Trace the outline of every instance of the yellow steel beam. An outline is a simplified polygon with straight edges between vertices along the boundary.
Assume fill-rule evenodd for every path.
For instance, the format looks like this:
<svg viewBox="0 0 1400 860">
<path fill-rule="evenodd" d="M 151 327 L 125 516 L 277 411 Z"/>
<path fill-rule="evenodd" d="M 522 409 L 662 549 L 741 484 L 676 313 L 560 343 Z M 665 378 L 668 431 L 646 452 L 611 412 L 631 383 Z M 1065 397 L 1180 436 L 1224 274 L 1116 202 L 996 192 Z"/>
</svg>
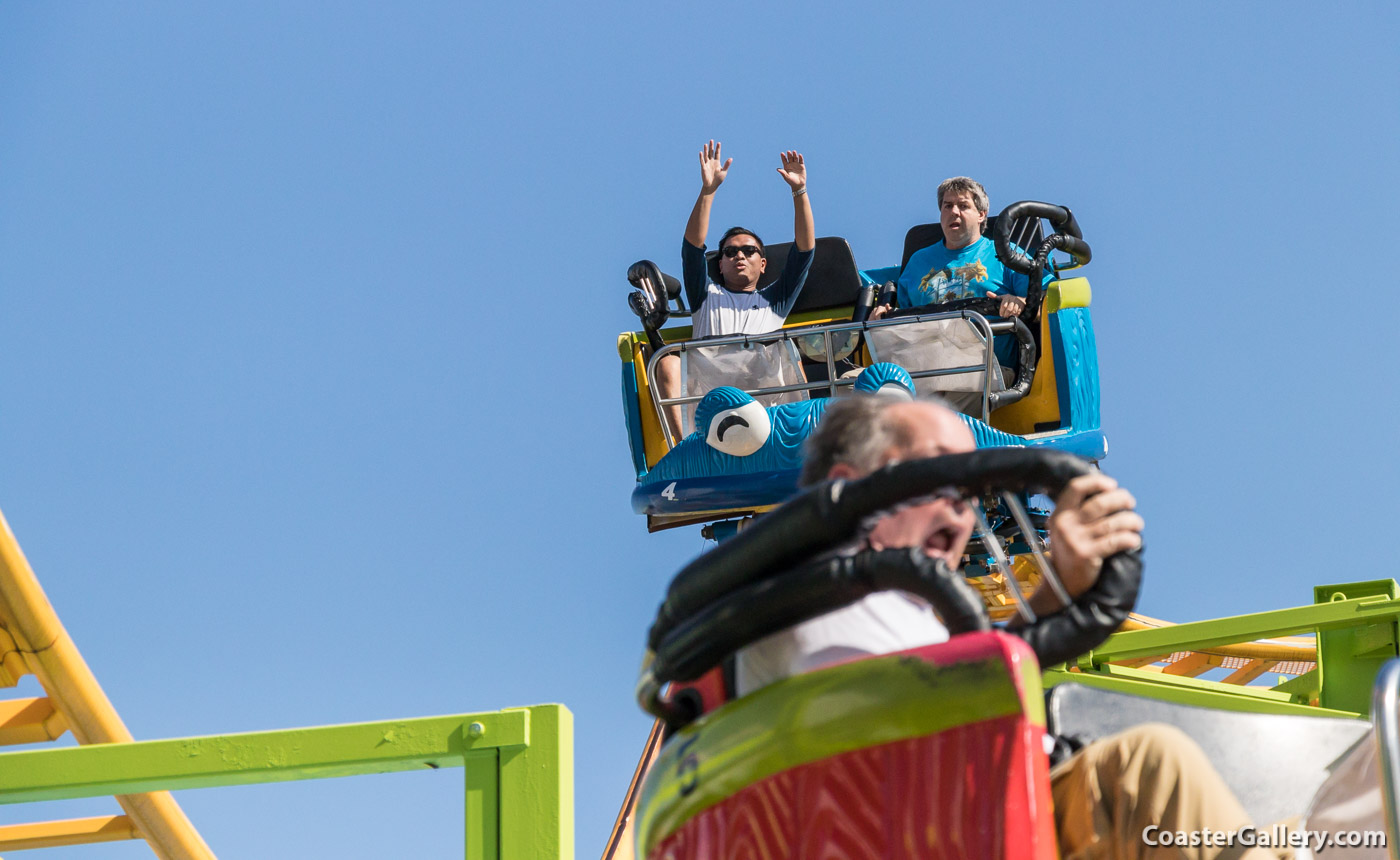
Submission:
<svg viewBox="0 0 1400 860">
<path fill-rule="evenodd" d="M 59 712 L 64 715 L 75 738 L 82 744 L 130 742 L 134 740 L 57 617 L 4 517 L 0 512 L 0 626 L 4 626 Z M 160 860 L 215 860 L 213 854 L 168 791 L 116 797 L 141 836 L 146 840 Z"/>
<path fill-rule="evenodd" d="M 0 626 L 0 687 L 9 688 L 16 686 L 20 678 L 31 673 L 21 653 L 8 633 L 4 628 Z"/>
<path fill-rule="evenodd" d="M 0 745 L 39 743 L 56 739 L 67 730 L 67 720 L 57 711 L 49 698 L 25 698 L 9 700 L 0 700 Z"/>
<path fill-rule="evenodd" d="M 0 851 L 15 851 L 136 839 L 141 838 L 127 815 L 113 815 L 86 818 L 0 826 Z"/>
<path fill-rule="evenodd" d="M 1175 676 L 1190 677 L 1194 678 L 1219 665 L 1221 661 L 1220 657 L 1202 652 L 1192 652 L 1186 656 L 1169 664 L 1163 668 L 1163 674 Z"/>
<path fill-rule="evenodd" d="M 1277 665 L 1277 661 L 1255 660 L 1244 665 L 1222 680 L 1222 683 L 1235 684 L 1248 684 L 1272 669 Z"/>
</svg>

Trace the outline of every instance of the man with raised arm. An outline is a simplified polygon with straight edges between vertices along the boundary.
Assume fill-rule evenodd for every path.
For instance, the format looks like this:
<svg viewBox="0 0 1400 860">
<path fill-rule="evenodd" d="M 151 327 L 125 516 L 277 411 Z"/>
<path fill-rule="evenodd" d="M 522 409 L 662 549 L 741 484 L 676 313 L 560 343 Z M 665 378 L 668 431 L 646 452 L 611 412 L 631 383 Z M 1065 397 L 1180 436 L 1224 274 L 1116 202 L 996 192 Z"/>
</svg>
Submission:
<svg viewBox="0 0 1400 860">
<path fill-rule="evenodd" d="M 795 151 L 781 152 L 778 173 L 791 189 L 794 208 L 794 247 L 778 280 L 763 288 L 757 287 L 768 263 L 763 243 L 753 231 L 738 226 L 726 230 L 719 243 L 720 284 L 709 280 L 704 252 L 715 193 L 726 178 L 734 159 L 721 160 L 721 145 L 711 139 L 699 152 L 702 186 L 687 223 L 682 244 L 683 283 L 692 312 L 693 338 L 742 334 L 764 334 L 780 329 L 802 290 L 813 258 L 815 231 L 807 184 L 807 173 L 803 155 Z M 670 354 L 657 363 L 657 382 L 664 398 L 680 396 L 679 357 Z M 678 430 L 682 427 L 680 407 L 666 407 L 671 425 Z"/>
<path fill-rule="evenodd" d="M 1155 846 L 1146 843 L 1143 830 L 1223 833 L 1243 829 L 1251 820 L 1197 745 L 1172 726 L 1147 724 L 1095 741 L 1050 771 L 1058 847 L 1064 860 L 1108 858 L 1165 858 L 1266 860 L 1277 854 L 1239 845 Z M 901 591 L 885 591 L 768 637 L 738 652 L 736 681 L 740 696 L 787 676 L 858 656 L 888 653 L 948 640 L 948 633 L 927 602 Z M 833 403 L 809 440 L 801 481 L 806 487 L 830 479 L 858 479 L 894 462 L 976 450 L 972 434 L 957 413 L 932 402 L 858 394 Z M 1106 475 L 1096 472 L 1072 480 L 1058 497 L 1049 525 L 1052 560 L 1070 597 L 1082 595 L 1096 583 L 1107 557 L 1141 547 L 1142 522 L 1131 494 Z M 974 528 L 975 514 L 961 497 L 942 495 L 883 514 L 854 549 L 918 548 L 957 571 Z M 1029 598 L 1036 615 L 1050 615 L 1062 608 L 1052 592 L 1043 586 Z"/>
</svg>

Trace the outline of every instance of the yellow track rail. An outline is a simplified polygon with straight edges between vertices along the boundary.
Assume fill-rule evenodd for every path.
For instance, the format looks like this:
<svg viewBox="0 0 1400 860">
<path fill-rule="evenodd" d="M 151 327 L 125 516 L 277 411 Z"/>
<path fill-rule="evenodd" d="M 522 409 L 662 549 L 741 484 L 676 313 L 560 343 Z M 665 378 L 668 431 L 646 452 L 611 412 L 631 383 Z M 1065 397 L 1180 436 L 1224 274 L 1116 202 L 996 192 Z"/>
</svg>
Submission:
<svg viewBox="0 0 1400 860">
<path fill-rule="evenodd" d="M 22 675 L 33 674 L 44 689 L 46 698 L 0 700 L 0 744 L 40 742 L 57 738 L 67 729 L 80 744 L 130 742 L 134 740 L 59 620 L 4 519 L 0 513 L 0 687 L 14 687 Z M 115 797 L 125 815 L 0 827 L 0 851 L 138 838 L 145 840 L 160 860 L 215 860 L 213 854 L 168 791 Z"/>
</svg>

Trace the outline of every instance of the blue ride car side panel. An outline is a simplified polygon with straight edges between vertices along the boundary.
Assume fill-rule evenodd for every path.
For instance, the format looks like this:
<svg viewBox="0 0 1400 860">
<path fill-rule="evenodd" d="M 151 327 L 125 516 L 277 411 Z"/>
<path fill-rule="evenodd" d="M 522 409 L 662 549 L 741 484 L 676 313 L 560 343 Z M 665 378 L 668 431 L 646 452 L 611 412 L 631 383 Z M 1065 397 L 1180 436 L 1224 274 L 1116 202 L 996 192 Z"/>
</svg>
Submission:
<svg viewBox="0 0 1400 860">
<path fill-rule="evenodd" d="M 724 453 L 710 446 L 699 432 L 692 433 L 679 443 L 645 475 L 648 484 L 694 478 L 778 473 L 801 470 L 802 445 L 831 402 L 828 397 L 790 403 L 767 408 L 772 426 L 771 434 L 765 444 L 752 455 L 741 457 Z"/>
<path fill-rule="evenodd" d="M 1068 426 L 1074 434 L 1101 428 L 1100 409 L 1100 386 L 1095 338 L 1089 308 L 1064 308 L 1054 315 L 1058 325 L 1052 343 L 1056 374 L 1060 383 L 1058 387 L 1061 416 L 1069 416 Z"/>
<path fill-rule="evenodd" d="M 871 284 L 880 285 L 886 282 L 897 280 L 902 270 L 902 266 L 895 266 L 883 267 L 858 271 L 862 284 L 867 285 Z"/>
<path fill-rule="evenodd" d="M 696 407 L 697 431 L 690 434 L 641 477 L 632 497 L 634 511 L 650 515 L 673 515 L 760 508 L 781 503 L 797 492 L 804 443 L 833 401 L 829 397 L 762 408 L 746 392 L 724 385 L 709 392 Z M 977 447 L 1045 447 L 1068 452 L 1097 461 L 1106 455 L 1106 439 L 1097 426 L 1097 396 L 1080 393 L 1069 396 L 1081 422 L 1094 424 L 1087 428 L 1078 422 L 1061 432 L 1025 437 L 999 430 L 969 415 L 959 416 L 971 432 Z M 1093 339 L 1086 315 L 1062 320 L 1056 364 L 1071 367 L 1077 375 L 1071 387 L 1091 387 L 1096 394 L 1097 381 Z M 906 370 L 896 364 L 880 363 L 865 369 L 855 383 L 858 396 L 892 396 L 913 398 L 914 383 Z M 740 452 L 727 453 L 721 447 Z"/>
<path fill-rule="evenodd" d="M 964 414 L 958 414 L 964 423 L 972 432 L 977 448 L 1012 447 L 1027 447 L 1027 440 L 1023 437 L 994 428 L 974 417 Z"/>
<path fill-rule="evenodd" d="M 669 481 L 648 482 L 637 487 L 632 494 L 633 511 L 640 514 L 664 515 L 763 507 L 782 503 L 797 492 L 800 470 L 793 469 L 779 472 L 759 472 L 739 475 L 696 478 L 679 478 Z"/>
<path fill-rule="evenodd" d="M 707 474 L 684 474 L 682 469 L 673 467 L 660 477 L 669 454 L 639 484 L 632 494 L 632 508 L 638 514 L 669 515 L 763 507 L 782 503 L 797 492 L 800 472 L 800 441 L 788 468 L 725 473 L 724 466 L 737 467 L 734 462 L 753 459 L 734 457 L 709 449 L 697 435 L 687 439 L 695 439 L 718 459 L 693 453 L 690 462 L 703 462 Z M 1101 431 L 1067 434 L 1038 439 L 1028 439 L 998 430 L 971 416 L 961 415 L 962 419 L 972 432 L 978 448 L 1007 447 L 1042 447 L 1065 451 L 1097 461 L 1106 454 L 1106 439 Z M 809 404 L 826 404 L 829 399 L 823 398 Z M 793 408 L 805 404 L 784 404 Z M 770 407 L 770 412 L 784 407 Z"/>
<path fill-rule="evenodd" d="M 679 468 L 668 470 L 666 478 L 659 478 L 665 458 L 640 482 L 632 494 L 633 511 L 639 514 L 670 515 L 764 507 L 782 503 L 797 492 L 800 472 L 800 454 L 788 469 L 725 473 L 720 471 L 726 460 L 706 460 L 707 475 L 685 476 Z M 997 430 L 970 416 L 960 416 L 972 431 L 978 448 L 1003 447 L 1042 447 L 1065 451 L 1094 460 L 1101 460 L 1107 450 L 1103 432 L 1093 431 L 1031 440 Z M 714 452 L 719 457 L 729 461 L 746 459 Z M 825 399 L 808 402 L 825 403 Z"/>
<path fill-rule="evenodd" d="M 621 382 L 624 418 L 628 431 L 628 440 L 636 474 L 639 479 L 647 473 L 642 424 L 638 407 L 639 395 L 634 362 L 626 362 L 621 365 Z"/>
<path fill-rule="evenodd" d="M 1027 447 L 1036 447 L 1049 448 L 1066 452 L 1097 462 L 1107 456 L 1107 438 L 1101 430 L 1090 430 L 1079 433 L 1071 433 L 1043 438 L 1024 440 L 1021 444 Z"/>
</svg>

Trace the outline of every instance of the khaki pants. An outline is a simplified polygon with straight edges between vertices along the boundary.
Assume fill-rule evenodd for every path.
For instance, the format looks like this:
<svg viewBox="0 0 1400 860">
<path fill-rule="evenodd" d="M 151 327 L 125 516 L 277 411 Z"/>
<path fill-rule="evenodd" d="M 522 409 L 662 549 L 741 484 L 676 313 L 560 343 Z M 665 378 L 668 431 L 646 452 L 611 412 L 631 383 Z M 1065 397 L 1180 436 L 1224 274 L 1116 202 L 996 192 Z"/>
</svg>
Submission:
<svg viewBox="0 0 1400 860">
<path fill-rule="evenodd" d="M 1183 858 L 1190 860 L 1265 860 L 1292 856 L 1272 849 L 1210 846 L 1189 847 L 1150 845 L 1143 839 L 1144 830 L 1154 824 L 1160 831 L 1211 832 L 1238 830 L 1252 822 L 1199 747 L 1182 732 L 1168 725 L 1148 724 L 1096 741 L 1054 769 L 1051 778 L 1058 844 L 1063 860 L 1121 860 Z"/>
</svg>

